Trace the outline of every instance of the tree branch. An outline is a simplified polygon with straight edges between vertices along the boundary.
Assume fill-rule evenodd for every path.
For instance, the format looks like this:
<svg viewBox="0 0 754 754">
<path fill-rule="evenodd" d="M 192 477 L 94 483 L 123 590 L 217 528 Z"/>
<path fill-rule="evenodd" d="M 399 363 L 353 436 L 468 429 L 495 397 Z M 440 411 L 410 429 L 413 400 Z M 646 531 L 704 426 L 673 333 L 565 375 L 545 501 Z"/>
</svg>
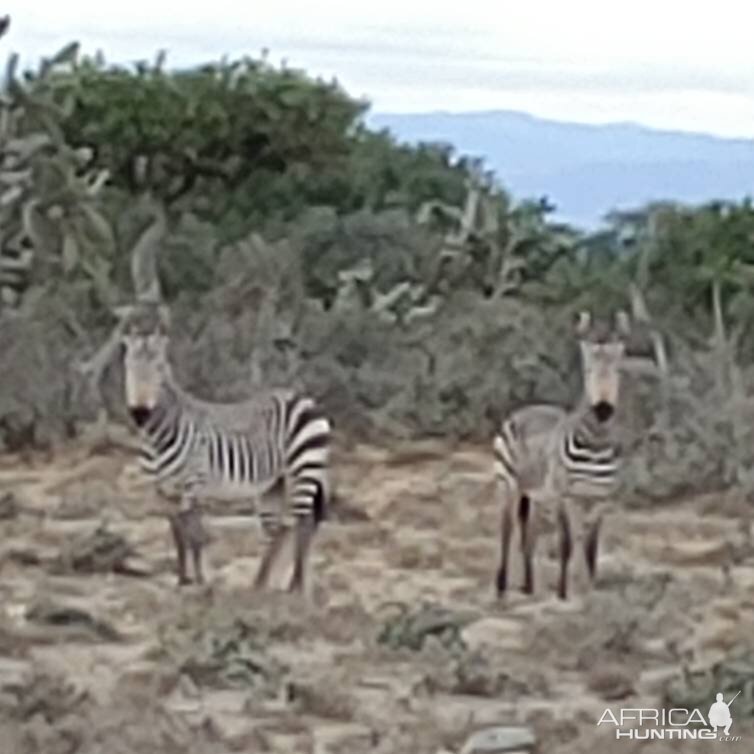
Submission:
<svg viewBox="0 0 754 754">
<path fill-rule="evenodd" d="M 158 246 L 166 232 L 166 217 L 164 207 L 156 200 L 151 200 L 151 209 L 154 216 L 154 221 L 141 235 L 132 251 L 131 262 L 131 273 L 135 296 L 138 302 L 153 303 L 158 303 L 162 301 L 162 295 L 157 268 L 156 255 Z"/>
</svg>

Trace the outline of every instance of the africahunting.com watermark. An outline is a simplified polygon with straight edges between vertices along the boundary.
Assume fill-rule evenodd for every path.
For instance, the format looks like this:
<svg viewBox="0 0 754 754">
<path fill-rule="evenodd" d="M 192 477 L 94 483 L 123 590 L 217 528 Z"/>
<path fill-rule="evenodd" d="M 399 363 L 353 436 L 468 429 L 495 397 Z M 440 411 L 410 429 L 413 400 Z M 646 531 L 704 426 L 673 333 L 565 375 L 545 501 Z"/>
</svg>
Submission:
<svg viewBox="0 0 754 754">
<path fill-rule="evenodd" d="M 596 726 L 613 725 L 616 739 L 651 740 L 713 740 L 737 742 L 742 738 L 731 733 L 733 722 L 730 706 L 738 695 L 739 691 L 729 702 L 725 701 L 722 693 L 717 693 L 715 702 L 711 706 L 706 717 L 700 709 L 673 708 L 669 709 L 635 708 L 622 708 L 615 713 L 606 707 Z"/>
</svg>

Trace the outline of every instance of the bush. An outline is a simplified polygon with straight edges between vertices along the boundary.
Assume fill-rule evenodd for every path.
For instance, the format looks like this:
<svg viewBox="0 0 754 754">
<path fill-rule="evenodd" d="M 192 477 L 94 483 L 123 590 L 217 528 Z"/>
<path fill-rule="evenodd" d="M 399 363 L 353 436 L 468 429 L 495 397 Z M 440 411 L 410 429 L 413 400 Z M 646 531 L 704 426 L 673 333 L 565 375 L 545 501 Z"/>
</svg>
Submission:
<svg viewBox="0 0 754 754">
<path fill-rule="evenodd" d="M 333 85 L 252 58 L 170 73 L 159 63 L 127 69 L 80 57 L 74 44 L 22 79 L 11 64 L 0 111 L 0 175 L 4 234 L 0 248 L 0 340 L 5 358 L 0 378 L 0 447 L 10 451 L 75 435 L 79 422 L 96 414 L 100 398 L 84 389 L 75 366 L 102 342 L 113 325 L 112 306 L 132 299 L 132 251 L 157 216 L 160 220 L 158 269 L 163 292 L 173 311 L 172 359 L 182 384 L 202 397 L 231 401 L 261 384 L 303 386 L 321 400 L 341 432 L 386 441 L 395 436 L 464 438 L 487 442 L 504 413 L 531 401 L 575 405 L 580 389 L 578 351 L 571 330 L 573 312 L 583 306 L 604 313 L 629 304 L 629 286 L 640 287 L 656 318 L 643 326 L 664 336 L 672 358 L 663 393 L 656 380 L 628 379 L 623 403 L 628 495 L 651 501 L 697 490 L 752 484 L 751 389 L 754 379 L 749 351 L 737 348 L 752 312 L 745 302 L 750 274 L 748 240 L 754 217 L 750 203 L 693 208 L 653 207 L 613 216 L 607 230 L 588 238 L 550 221 L 547 201 L 514 201 L 480 165 L 441 145 L 398 146 L 389 134 L 371 132 L 360 122 L 366 106 Z M 104 373 L 103 396 L 111 417 L 124 419 L 120 367 L 115 359 Z M 680 311 L 690 311 L 689 325 L 677 320 Z M 698 334 L 713 331 L 713 346 Z"/>
</svg>

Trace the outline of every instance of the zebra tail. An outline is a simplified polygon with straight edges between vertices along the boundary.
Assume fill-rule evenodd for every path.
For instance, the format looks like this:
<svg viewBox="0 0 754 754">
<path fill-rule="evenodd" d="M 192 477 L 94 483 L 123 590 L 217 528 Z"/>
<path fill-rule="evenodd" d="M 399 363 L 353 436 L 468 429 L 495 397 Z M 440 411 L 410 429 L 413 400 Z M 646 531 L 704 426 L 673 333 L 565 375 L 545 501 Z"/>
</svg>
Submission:
<svg viewBox="0 0 754 754">
<path fill-rule="evenodd" d="M 315 530 L 323 521 L 327 520 L 329 512 L 329 501 L 324 486 L 321 482 L 318 482 L 316 486 L 316 492 L 313 501 L 312 512 Z"/>
</svg>

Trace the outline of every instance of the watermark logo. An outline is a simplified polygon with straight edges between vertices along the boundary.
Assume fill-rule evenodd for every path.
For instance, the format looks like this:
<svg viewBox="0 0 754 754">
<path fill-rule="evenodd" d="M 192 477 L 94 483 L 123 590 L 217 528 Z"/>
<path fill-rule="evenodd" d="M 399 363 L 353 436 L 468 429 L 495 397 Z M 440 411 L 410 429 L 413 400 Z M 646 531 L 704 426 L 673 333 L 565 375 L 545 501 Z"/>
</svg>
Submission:
<svg viewBox="0 0 754 754">
<path fill-rule="evenodd" d="M 732 718 L 730 710 L 730 706 L 740 691 L 727 703 L 725 702 L 722 693 L 716 694 L 716 701 L 710 708 L 708 716 L 710 727 L 717 733 L 718 728 L 723 728 L 723 733 L 726 737 L 730 735 L 730 730 L 732 722 Z"/>
<path fill-rule="evenodd" d="M 596 725 L 614 725 L 616 739 L 626 738 L 636 740 L 713 740 L 737 742 L 742 738 L 730 733 L 733 720 L 730 708 L 735 698 L 742 692 L 738 691 L 727 703 L 722 693 L 718 693 L 705 718 L 703 712 L 697 708 L 691 710 L 684 708 L 660 709 L 642 708 L 621 708 L 616 715 L 611 709 L 606 708 Z"/>
</svg>

